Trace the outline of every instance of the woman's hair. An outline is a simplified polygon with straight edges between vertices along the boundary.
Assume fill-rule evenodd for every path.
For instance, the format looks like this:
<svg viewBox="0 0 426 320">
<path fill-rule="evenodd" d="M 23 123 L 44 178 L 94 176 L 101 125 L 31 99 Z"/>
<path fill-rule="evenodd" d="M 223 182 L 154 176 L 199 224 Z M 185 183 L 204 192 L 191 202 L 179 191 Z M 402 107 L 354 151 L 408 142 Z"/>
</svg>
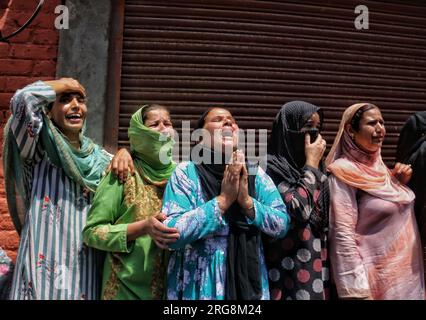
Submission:
<svg viewBox="0 0 426 320">
<path fill-rule="evenodd" d="M 215 107 L 211 107 L 204 112 L 200 117 L 197 122 L 195 129 L 200 129 L 204 127 L 205 121 L 206 118 L 209 113 L 214 109 L 223 109 L 229 111 L 229 110 L 223 107 L 219 106 L 213 106 Z"/>
<path fill-rule="evenodd" d="M 142 120 L 142 121 L 145 125 L 145 120 L 146 120 L 148 116 L 148 112 L 155 110 L 165 110 L 170 116 L 170 114 L 169 110 L 165 106 L 157 104 L 149 104 L 143 109 L 141 114 Z"/>
<path fill-rule="evenodd" d="M 359 131 L 360 120 L 362 119 L 363 113 L 367 111 L 375 108 L 379 109 L 376 105 L 368 103 L 365 104 L 365 105 L 358 109 L 354 115 L 353 116 L 350 123 L 353 130 L 357 132 Z"/>
<path fill-rule="evenodd" d="M 203 112 L 203 113 L 198 120 L 195 129 L 200 129 L 204 127 L 205 121 L 206 118 L 208 114 L 213 108 L 210 108 Z"/>
</svg>

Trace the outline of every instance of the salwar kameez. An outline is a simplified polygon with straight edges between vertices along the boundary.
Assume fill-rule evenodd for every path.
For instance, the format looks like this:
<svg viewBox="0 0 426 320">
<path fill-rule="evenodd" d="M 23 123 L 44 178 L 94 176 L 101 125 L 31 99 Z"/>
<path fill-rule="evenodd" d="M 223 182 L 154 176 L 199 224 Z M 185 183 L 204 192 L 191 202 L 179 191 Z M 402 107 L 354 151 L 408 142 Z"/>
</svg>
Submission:
<svg viewBox="0 0 426 320">
<path fill-rule="evenodd" d="M 143 182 L 137 172 L 134 177 L 129 177 L 124 185 L 110 174 L 103 179 L 97 191 L 84 232 L 84 238 L 87 245 L 105 251 L 106 255 L 103 273 L 102 292 L 101 298 L 105 300 L 146 300 L 163 298 L 163 290 L 165 279 L 165 273 L 166 253 L 156 245 L 149 235 L 142 236 L 133 241 L 127 241 L 127 228 L 129 223 L 145 219 L 159 212 L 161 207 L 161 201 L 163 190 L 153 185 L 148 185 Z M 129 190 L 140 190 L 137 194 L 126 191 Z"/>
<path fill-rule="evenodd" d="M 42 113 L 45 106 L 55 101 L 56 95 L 52 88 L 39 81 L 17 92 L 11 101 L 12 115 L 11 130 L 24 165 L 22 178 L 27 192 L 29 207 L 25 214 L 13 280 L 10 299 L 40 300 L 65 299 L 79 300 L 84 299 L 98 299 L 100 291 L 100 264 L 103 259 L 100 252 L 86 246 L 83 242 L 82 232 L 93 197 L 93 193 L 69 177 L 65 171 L 52 161 L 41 142 L 40 136 L 45 128 Z M 112 157 L 101 149 L 100 153 L 108 160 Z M 97 173 L 100 177 L 106 165 Z"/>
<path fill-rule="evenodd" d="M 225 300 L 225 288 L 227 252 L 229 226 L 226 220 L 222 217 L 216 197 L 206 203 L 194 162 L 185 162 L 178 165 L 171 177 L 165 191 L 162 210 L 168 217 L 164 223 L 169 227 L 174 227 L 178 229 L 180 234 L 179 240 L 169 246 L 173 249 L 168 266 L 167 291 L 167 299 L 174 300 Z M 273 237 L 283 237 L 288 230 L 289 218 L 281 198 L 275 186 L 271 180 L 260 168 L 256 177 L 255 184 L 257 195 L 254 200 L 255 220 L 249 222 L 257 227 L 263 232 Z M 269 289 L 266 266 L 263 253 L 263 249 L 261 245 L 259 252 L 261 279 L 261 299 L 265 300 L 269 299 Z"/>
</svg>

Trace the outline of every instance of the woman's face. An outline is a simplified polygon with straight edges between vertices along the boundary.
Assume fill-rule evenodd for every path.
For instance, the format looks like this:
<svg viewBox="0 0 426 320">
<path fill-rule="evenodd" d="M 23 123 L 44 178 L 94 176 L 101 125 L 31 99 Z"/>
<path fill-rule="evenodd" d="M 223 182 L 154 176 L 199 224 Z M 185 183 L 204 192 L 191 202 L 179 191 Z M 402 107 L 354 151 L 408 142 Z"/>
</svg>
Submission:
<svg viewBox="0 0 426 320">
<path fill-rule="evenodd" d="M 352 135 L 357 146 L 367 153 L 373 153 L 380 149 L 382 145 L 386 132 L 383 119 L 380 111 L 377 107 L 364 112 L 360 121 L 358 133 L 350 127 L 349 130 L 350 134 Z"/>
<path fill-rule="evenodd" d="M 321 128 L 321 120 L 320 116 L 316 111 L 315 114 L 314 112 L 310 118 L 309 118 L 301 129 L 300 131 L 303 132 L 305 132 L 312 129 L 316 129 L 320 130 Z"/>
<path fill-rule="evenodd" d="M 146 114 L 146 118 L 144 122 L 144 125 L 149 128 L 160 133 L 167 135 L 173 136 L 173 128 L 169 113 L 166 110 L 162 109 L 153 109 L 155 110 L 148 111 Z"/>
<path fill-rule="evenodd" d="M 226 150 L 231 150 L 237 147 L 238 143 L 238 132 L 239 128 L 230 112 L 228 110 L 220 108 L 214 108 L 206 116 L 204 125 L 203 129 L 207 130 L 210 136 L 203 137 L 203 141 L 207 142 L 205 138 L 210 139 L 210 146 L 215 150 L 219 149 L 223 152 Z"/>
<path fill-rule="evenodd" d="M 86 99 L 81 93 L 75 92 L 66 92 L 57 96 L 56 100 L 52 109 L 48 114 L 58 128 L 71 140 L 73 136 L 78 135 L 84 124 L 87 113 Z"/>
</svg>

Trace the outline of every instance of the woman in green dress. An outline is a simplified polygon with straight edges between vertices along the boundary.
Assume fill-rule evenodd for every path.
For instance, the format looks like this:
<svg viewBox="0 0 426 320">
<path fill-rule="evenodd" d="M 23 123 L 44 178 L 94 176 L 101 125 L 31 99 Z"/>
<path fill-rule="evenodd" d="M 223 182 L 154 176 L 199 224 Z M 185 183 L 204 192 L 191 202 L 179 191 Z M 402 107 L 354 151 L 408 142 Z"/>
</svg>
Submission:
<svg viewBox="0 0 426 320">
<path fill-rule="evenodd" d="M 136 169 L 134 175 L 128 178 L 124 185 L 119 183 L 114 175 L 109 174 L 102 181 L 97 190 L 83 233 L 85 243 L 90 246 L 107 252 L 104 268 L 102 284 L 102 299 L 116 299 L 120 300 L 139 299 L 162 299 L 165 279 L 166 253 L 167 246 L 178 239 L 179 235 L 177 229 L 165 227 L 162 223 L 166 216 L 160 212 L 164 188 L 175 167 L 172 159 L 173 129 L 168 110 L 163 106 L 154 104 L 144 106 L 132 116 L 128 132 L 133 159 Z"/>
</svg>

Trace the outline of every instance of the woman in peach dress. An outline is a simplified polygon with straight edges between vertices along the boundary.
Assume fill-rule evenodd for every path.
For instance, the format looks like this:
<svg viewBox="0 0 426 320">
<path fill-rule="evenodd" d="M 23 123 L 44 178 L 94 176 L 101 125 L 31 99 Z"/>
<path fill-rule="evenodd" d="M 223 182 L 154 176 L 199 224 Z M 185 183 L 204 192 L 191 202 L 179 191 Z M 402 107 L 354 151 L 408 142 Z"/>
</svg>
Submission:
<svg viewBox="0 0 426 320">
<path fill-rule="evenodd" d="M 344 112 L 338 134 L 326 161 L 327 167 L 330 172 L 330 192 L 331 196 L 330 211 L 330 255 L 333 275 L 339 297 L 343 299 L 424 299 L 424 282 L 422 253 L 419 234 L 413 208 L 415 195 L 405 184 L 410 180 L 412 171 L 409 165 L 397 163 L 393 170 L 389 170 L 383 162 L 381 155 L 381 146 L 386 133 L 382 116 L 378 106 L 365 103 L 360 103 L 351 106 Z"/>
</svg>

